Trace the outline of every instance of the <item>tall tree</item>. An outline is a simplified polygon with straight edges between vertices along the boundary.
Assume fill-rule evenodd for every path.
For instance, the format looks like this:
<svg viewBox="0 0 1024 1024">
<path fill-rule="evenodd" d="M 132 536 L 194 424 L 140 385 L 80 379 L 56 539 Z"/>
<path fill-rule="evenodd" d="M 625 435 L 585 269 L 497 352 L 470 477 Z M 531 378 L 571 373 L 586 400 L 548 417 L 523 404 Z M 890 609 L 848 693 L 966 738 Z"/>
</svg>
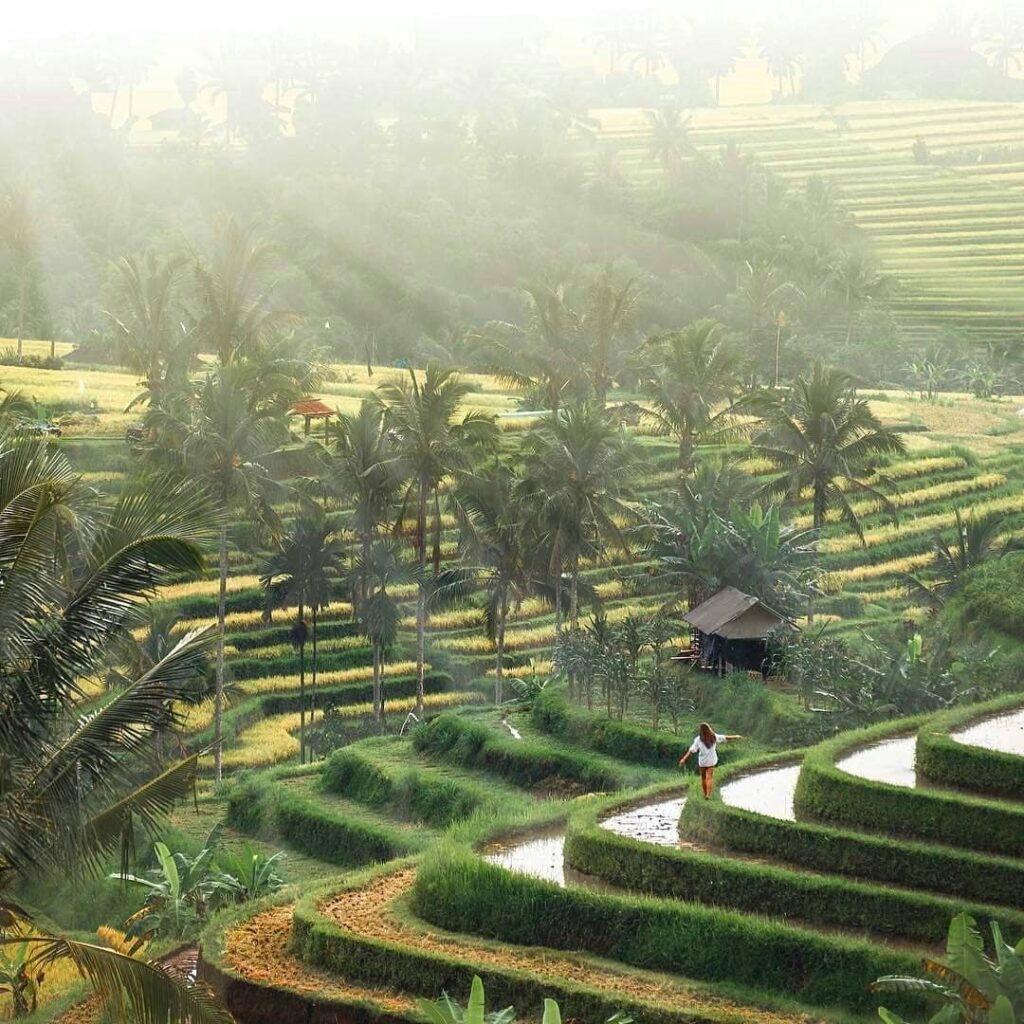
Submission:
<svg viewBox="0 0 1024 1024">
<path fill-rule="evenodd" d="M 363 400 L 357 413 L 339 415 L 336 425 L 336 441 L 329 469 L 330 485 L 352 510 L 350 525 L 356 534 L 363 564 L 370 565 L 370 547 L 389 517 L 400 488 L 399 467 L 396 461 L 392 435 L 384 428 L 384 411 L 378 403 Z M 369 593 L 368 583 L 357 575 L 353 581 L 352 596 L 355 615 L 359 615 L 362 602 Z"/>
<path fill-rule="evenodd" d="M 738 353 L 728 345 L 723 324 L 707 319 L 691 324 L 679 331 L 654 339 L 646 346 L 645 353 L 649 355 L 648 374 L 642 382 L 642 392 L 648 403 L 647 414 L 660 432 L 675 437 L 678 443 L 679 467 L 685 475 L 694 471 L 694 457 L 697 445 L 724 441 L 736 433 L 737 423 L 733 403 L 740 391 L 742 363 Z"/>
<path fill-rule="evenodd" d="M 427 603 L 429 583 L 427 576 L 427 511 L 432 502 L 434 517 L 433 563 L 435 575 L 439 570 L 441 521 L 439 491 L 442 481 L 452 474 L 470 468 L 476 454 L 495 445 L 500 434 L 492 416 L 476 412 L 459 415 L 459 408 L 472 392 L 471 384 L 460 379 L 454 371 L 430 365 L 420 379 L 412 369 L 402 383 L 386 383 L 378 386 L 377 397 L 384 411 L 384 423 L 394 442 L 396 463 L 402 467 L 402 476 L 408 480 L 399 521 L 410 506 L 415 514 L 414 543 L 418 558 L 418 586 L 416 620 L 417 646 L 417 713 L 422 713 Z"/>
<path fill-rule="evenodd" d="M 906 448 L 900 435 L 886 429 L 865 400 L 857 395 L 854 379 L 846 372 L 817 363 L 808 377 L 796 377 L 789 391 L 772 399 L 765 409 L 765 427 L 754 439 L 755 452 L 776 464 L 780 472 L 764 485 L 763 492 L 770 496 L 797 495 L 806 488 L 812 492 L 812 528 L 819 533 L 829 509 L 837 509 L 841 519 L 862 537 L 864 531 L 848 496 L 854 492 L 866 492 L 886 502 L 884 494 L 859 479 L 867 460 L 880 455 L 902 453 Z"/>
<path fill-rule="evenodd" d="M 373 672 L 373 713 L 375 721 L 379 723 L 383 721 L 385 709 L 383 674 L 390 652 L 397 639 L 402 616 L 401 608 L 390 588 L 418 581 L 422 578 L 416 567 L 408 565 L 403 558 L 401 546 L 392 538 L 374 540 L 368 549 L 358 556 L 353 572 L 364 588 L 364 598 L 360 606 L 359 619 L 363 632 L 371 644 Z"/>
<path fill-rule="evenodd" d="M 584 347 L 580 357 L 595 400 L 602 406 L 606 403 L 608 390 L 615 380 L 624 356 L 623 333 L 629 325 L 638 297 L 638 286 L 633 278 L 622 284 L 616 284 L 611 266 L 606 266 L 589 290 L 588 301 L 581 320 L 580 331 Z"/>
<path fill-rule="evenodd" d="M 604 547 L 630 551 L 623 524 L 635 520 L 635 512 L 625 496 L 630 482 L 642 468 L 639 453 L 609 411 L 593 403 L 577 403 L 548 415 L 525 437 L 526 467 L 520 492 L 550 550 L 549 569 L 556 593 L 556 628 L 560 628 L 561 575 L 567 569 L 569 576 L 569 620 L 571 628 L 578 628 L 580 560 L 587 554 L 598 554 Z"/>
<path fill-rule="evenodd" d="M 38 440 L 0 435 L 0 742 L 0 919 L 5 927 L 28 925 L 28 969 L 32 975 L 59 960 L 69 960 L 112 1006 L 129 1006 L 132 1019 L 144 1024 L 230 1024 L 203 988 L 176 980 L 159 964 L 52 932 L 30 920 L 12 896 L 14 880 L 50 880 L 96 870 L 120 850 L 123 864 L 137 827 L 153 833 L 166 811 L 192 790 L 197 772 L 198 753 L 157 773 L 147 763 L 155 732 L 164 726 L 176 702 L 201 672 L 210 637 L 189 633 L 142 674 L 129 680 L 111 699 L 81 715 L 81 703 L 87 699 L 86 681 L 99 673 L 114 644 L 134 625 L 133 614 L 158 586 L 184 573 L 194 575 L 204 566 L 199 543 L 208 533 L 203 494 L 194 488 L 151 479 L 145 488 L 129 488 L 110 509 L 97 508 L 62 454 Z"/>
<path fill-rule="evenodd" d="M 0 207 L 0 237 L 11 253 L 16 267 L 17 279 L 17 332 L 16 349 L 18 358 L 22 358 L 29 283 L 35 261 L 35 256 L 40 226 L 33 189 L 27 185 L 8 185 Z M 51 356 L 55 352 L 51 343 Z"/>
<path fill-rule="evenodd" d="M 497 364 L 491 372 L 506 385 L 528 393 L 545 409 L 555 413 L 564 402 L 576 393 L 579 381 L 579 365 L 582 342 L 582 318 L 569 302 L 566 285 L 529 284 L 523 287 L 529 306 L 528 318 L 525 327 L 503 322 L 490 323 L 483 329 L 494 352 Z"/>
<path fill-rule="evenodd" d="M 288 437 L 284 415 L 299 393 L 292 378 L 284 374 L 272 380 L 246 360 L 216 367 L 192 387 L 147 414 L 147 426 L 151 429 L 153 458 L 160 462 L 170 460 L 176 468 L 204 485 L 223 520 L 219 530 L 216 677 L 214 724 L 215 780 L 222 781 L 222 721 L 224 705 L 224 637 L 228 568 L 228 542 L 227 519 L 233 511 L 243 508 L 250 519 L 276 535 L 280 532 L 280 521 L 271 499 L 283 489 L 273 480 L 260 460 Z"/>
<path fill-rule="evenodd" d="M 261 239 L 254 224 L 243 226 L 233 218 L 219 220 L 215 228 L 212 252 L 208 261 L 197 261 L 195 272 L 199 304 L 197 334 L 200 350 L 214 354 L 222 366 L 226 366 L 237 359 L 257 354 L 277 339 L 282 331 L 298 321 L 296 314 L 274 307 L 271 276 L 277 265 L 277 253 L 273 246 Z"/>
<path fill-rule="evenodd" d="M 453 502 L 460 525 L 463 559 L 485 590 L 484 621 L 486 635 L 495 643 L 495 704 L 501 704 L 503 697 L 503 688 L 506 626 L 509 614 L 521 604 L 530 581 L 529 548 L 530 539 L 526 526 L 525 510 L 520 507 L 517 477 L 507 464 L 497 463 L 474 474 L 461 479 L 453 495 Z"/>
<path fill-rule="evenodd" d="M 298 517 L 278 542 L 278 548 L 265 563 L 260 582 L 266 591 L 268 607 L 297 606 L 297 615 L 293 635 L 300 656 L 300 763 L 305 763 L 306 747 L 305 738 L 306 722 L 305 655 L 307 633 L 305 611 L 310 610 L 312 621 L 311 639 L 313 648 L 311 725 L 315 714 L 317 667 L 318 613 L 330 605 L 345 550 L 336 525 L 318 505 Z"/>
<path fill-rule="evenodd" d="M 677 173 L 684 158 L 694 156 L 697 152 L 689 134 L 690 116 L 684 114 L 676 103 L 667 103 L 657 109 L 645 110 L 644 114 L 649 126 L 649 148 L 651 156 L 660 162 L 667 175 L 671 177 Z"/>
<path fill-rule="evenodd" d="M 115 264 L 118 276 L 118 305 L 110 315 L 120 335 L 122 358 L 127 366 L 140 375 L 144 391 L 132 404 L 140 400 L 159 405 L 167 387 L 178 388 L 187 380 L 194 352 L 180 303 L 179 287 L 186 260 L 181 257 L 160 258 L 151 250 L 140 260 L 130 256 L 122 258 Z"/>
</svg>

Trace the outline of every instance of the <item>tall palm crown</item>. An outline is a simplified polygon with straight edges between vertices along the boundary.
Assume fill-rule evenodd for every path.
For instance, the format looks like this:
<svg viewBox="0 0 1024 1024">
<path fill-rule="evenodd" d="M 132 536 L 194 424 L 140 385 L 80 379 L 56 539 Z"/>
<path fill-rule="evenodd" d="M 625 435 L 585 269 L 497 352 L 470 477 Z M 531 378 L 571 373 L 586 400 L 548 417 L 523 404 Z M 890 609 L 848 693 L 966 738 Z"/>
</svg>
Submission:
<svg viewBox="0 0 1024 1024">
<path fill-rule="evenodd" d="M 384 428 L 382 407 L 377 403 L 364 401 L 356 414 L 339 414 L 336 427 L 337 438 L 330 467 L 331 485 L 352 509 L 351 525 L 358 538 L 363 559 L 368 561 L 370 545 L 391 513 L 401 483 L 397 475 L 392 435 Z M 354 582 L 353 595 L 356 611 L 367 589 L 366 583 L 357 577 Z"/>
<path fill-rule="evenodd" d="M 364 634 L 371 643 L 373 666 L 373 713 L 376 721 L 382 721 L 384 712 L 383 671 L 391 649 L 397 639 L 402 617 L 401 608 L 389 588 L 421 580 L 419 569 L 407 564 L 403 558 L 401 548 L 393 538 L 374 540 L 367 550 L 359 555 L 354 568 L 354 574 L 366 588 L 363 602 L 360 608 L 359 619 Z"/>
<path fill-rule="evenodd" d="M 261 579 L 270 607 L 297 606 L 296 636 L 300 654 L 300 761 L 305 762 L 305 730 L 306 720 L 305 663 L 306 629 L 304 616 L 306 608 L 312 612 L 312 637 L 314 654 L 313 685 L 315 694 L 318 612 L 331 604 L 345 550 L 336 524 L 317 506 L 314 511 L 299 516 L 281 540 L 277 550 L 266 561 Z"/>
<path fill-rule="evenodd" d="M 411 505 L 415 513 L 414 543 L 418 554 L 420 576 L 417 603 L 417 707 L 422 711 L 427 587 L 427 508 L 432 499 L 434 510 L 433 560 L 435 572 L 439 571 L 441 526 L 439 488 L 445 476 L 471 468 L 475 455 L 495 445 L 500 434 L 492 416 L 474 412 L 459 416 L 459 407 L 472 392 L 472 387 L 451 370 L 432 365 L 426 369 L 421 382 L 413 370 L 402 383 L 385 383 L 378 388 L 377 398 L 384 411 L 384 424 L 393 441 L 395 452 L 393 464 L 408 482 L 402 504 L 401 516 Z"/>
<path fill-rule="evenodd" d="M 35 259 L 37 241 L 41 230 L 40 218 L 30 185 L 9 186 L 0 203 L 0 238 L 13 256 L 18 269 L 17 326 L 17 356 L 22 356 L 29 275 Z"/>
<path fill-rule="evenodd" d="M 494 375 L 506 385 L 535 395 L 545 409 L 554 412 L 577 392 L 579 381 L 579 355 L 583 346 L 581 315 L 570 305 L 565 286 L 532 284 L 523 287 L 530 307 L 526 327 L 501 322 L 488 325 L 489 341 L 496 351 L 497 365 L 493 370 Z"/>
<path fill-rule="evenodd" d="M 635 511 L 623 496 L 641 467 L 638 452 L 610 412 L 592 402 L 566 406 L 557 414 L 547 416 L 524 440 L 527 455 L 525 476 L 519 491 L 545 539 L 545 546 L 550 552 L 549 573 L 555 580 L 556 602 L 560 602 L 562 573 L 567 567 L 570 578 L 570 624 L 577 625 L 580 558 L 589 553 L 597 553 L 600 544 L 626 551 L 629 547 L 620 524 L 635 518 Z M 556 626 L 560 624 L 559 607 L 556 603 Z"/>
<path fill-rule="evenodd" d="M 462 553 L 465 561 L 472 565 L 471 571 L 485 589 L 484 623 L 487 637 L 495 642 L 495 704 L 501 704 L 503 692 L 505 629 L 509 613 L 521 604 L 530 580 L 530 538 L 525 521 L 525 510 L 520 507 L 517 477 L 507 465 L 498 465 L 462 479 L 452 498 L 460 528 Z"/>
<path fill-rule="evenodd" d="M 218 223 L 215 230 L 213 251 L 208 262 L 196 263 L 195 274 L 200 303 L 198 313 L 198 338 L 202 348 L 215 354 L 221 365 L 226 365 L 241 357 L 254 354 L 271 342 L 283 329 L 297 321 L 296 314 L 272 308 L 272 288 L 266 283 L 276 266 L 277 256 L 273 247 L 259 239 L 254 225 L 243 226 L 231 218 Z"/>
<path fill-rule="evenodd" d="M 673 436 L 678 439 L 680 468 L 686 473 L 693 472 L 695 448 L 699 444 L 726 440 L 737 426 L 731 403 L 740 389 L 741 358 L 726 343 L 724 326 L 715 320 L 701 320 L 667 336 L 655 339 L 648 347 L 655 373 L 642 382 L 643 395 L 649 400 L 649 415 L 659 432 Z"/>
<path fill-rule="evenodd" d="M 271 498 L 283 488 L 272 480 L 261 461 L 264 455 L 288 437 L 283 415 L 300 391 L 288 374 L 267 374 L 262 367 L 243 360 L 215 368 L 202 379 L 148 412 L 146 421 L 154 435 L 153 456 L 157 461 L 169 461 L 181 472 L 202 482 L 223 517 L 236 508 L 244 508 L 250 517 L 276 535 L 281 526 Z M 214 732 L 215 779 L 219 782 L 222 775 L 221 733 L 224 698 L 224 628 L 228 566 L 228 540 L 226 526 L 221 527 L 218 548 L 219 581 Z"/>
<path fill-rule="evenodd" d="M 906 449 L 901 437 L 885 428 L 871 410 L 868 402 L 857 395 L 853 378 L 845 372 L 817 363 L 810 377 L 795 379 L 789 392 L 772 401 L 765 411 L 765 427 L 754 439 L 755 450 L 782 470 L 762 488 L 769 496 L 796 495 L 805 488 L 811 489 L 813 500 L 813 529 L 819 532 L 830 509 L 837 509 L 841 519 L 862 536 L 861 523 L 847 496 L 854 491 L 867 492 L 886 502 L 885 495 L 858 480 L 858 474 L 872 456 L 901 453 Z"/>
<path fill-rule="evenodd" d="M 36 928 L 32 937 L 8 934 L 26 918 L 10 896 L 13 883 L 100 868 L 120 847 L 123 860 L 136 825 L 152 831 L 165 811 L 192 789 L 198 754 L 154 776 L 146 765 L 153 739 L 202 670 L 209 639 L 199 633 L 186 635 L 138 677 L 131 678 L 111 699 L 83 714 L 84 680 L 97 675 L 113 645 L 132 627 L 137 606 L 173 575 L 198 572 L 204 564 L 197 542 L 208 534 L 201 491 L 159 480 L 126 491 L 111 510 L 98 510 L 64 458 L 40 441 L 0 437 L 0 713 L 0 944 L 28 942 L 34 972 L 59 959 L 70 959 L 105 997 L 129 1008 L 139 1022 L 224 1022 L 229 1020 L 200 989 L 180 986 L 157 965 Z"/>
<path fill-rule="evenodd" d="M 119 306 L 111 315 L 120 335 L 122 353 L 127 365 L 141 376 L 145 391 L 140 397 L 152 403 L 160 402 L 166 385 L 182 384 L 189 372 L 194 349 L 183 326 L 177 291 L 184 264 L 184 259 L 173 257 L 162 260 L 150 251 L 140 260 L 125 256 L 115 264 L 118 273 Z"/>
</svg>

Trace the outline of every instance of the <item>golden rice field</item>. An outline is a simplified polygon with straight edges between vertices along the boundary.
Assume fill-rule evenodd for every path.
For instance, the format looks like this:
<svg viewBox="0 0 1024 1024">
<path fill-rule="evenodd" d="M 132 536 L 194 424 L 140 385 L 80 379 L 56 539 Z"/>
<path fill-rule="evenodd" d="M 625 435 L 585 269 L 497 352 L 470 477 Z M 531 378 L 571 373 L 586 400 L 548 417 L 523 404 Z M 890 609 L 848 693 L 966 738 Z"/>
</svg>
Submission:
<svg viewBox="0 0 1024 1024">
<path fill-rule="evenodd" d="M 261 629 L 269 627 L 263 611 L 258 609 L 252 611 L 228 613 L 225 618 L 225 628 L 227 632 L 240 632 Z M 320 612 L 318 621 L 324 623 L 350 618 L 352 614 L 352 605 L 348 602 L 336 602 Z M 182 633 L 216 624 L 216 617 L 200 617 L 180 620 L 175 628 Z M 290 613 L 277 610 L 273 614 L 270 626 L 280 625 L 289 621 Z M 137 639 L 142 638 L 138 629 L 135 633 Z"/>
<path fill-rule="evenodd" d="M 296 649 L 294 644 L 286 643 L 246 649 L 240 652 L 232 645 L 225 645 L 225 653 L 230 656 L 263 659 L 268 661 L 293 655 Z M 317 654 L 328 654 L 365 647 L 367 642 L 362 635 L 353 635 L 318 640 Z M 307 641 L 307 658 L 312 659 L 312 641 L 311 634 Z"/>
<path fill-rule="evenodd" d="M 244 680 L 236 684 L 238 691 L 248 696 L 294 691 L 299 689 L 299 677 L 297 673 L 274 675 Z M 368 665 L 318 673 L 317 686 L 323 687 L 370 680 L 373 675 L 372 666 Z M 384 674 L 385 678 L 412 674 L 416 669 L 416 661 L 400 661 L 386 664 Z M 307 675 L 307 687 L 311 686 L 311 680 Z"/>
<path fill-rule="evenodd" d="M 960 480 L 944 481 L 921 489 L 895 492 L 883 498 L 871 498 L 850 503 L 855 515 L 860 519 L 892 509 L 896 510 L 907 509 L 935 501 L 959 497 L 979 491 L 992 490 L 1002 486 L 1007 482 L 1006 475 L 999 473 L 987 473 Z M 797 529 L 810 529 L 813 524 L 813 516 L 808 514 L 794 517 L 792 523 Z M 826 516 L 826 523 L 834 524 L 841 521 L 840 511 L 832 508 Z"/>
<path fill-rule="evenodd" d="M 555 634 L 554 623 L 548 624 L 527 629 L 513 629 L 506 632 L 505 649 L 511 652 L 543 646 L 553 643 Z M 435 647 L 457 653 L 470 654 L 487 654 L 495 651 L 495 644 L 481 633 L 477 635 L 450 637 L 444 636 L 434 638 L 432 642 Z M 652 614 L 659 606 L 661 602 L 645 602 L 625 605 L 607 610 L 606 619 L 609 624 L 616 624 L 633 615 L 640 616 Z"/>
<path fill-rule="evenodd" d="M 872 563 L 827 573 L 826 578 L 826 588 L 828 592 L 838 592 L 846 584 L 880 578 L 886 576 L 913 572 L 925 568 L 934 563 L 935 556 L 932 551 L 876 563 Z"/>
<path fill-rule="evenodd" d="M 269 766 L 285 762 L 299 754 L 299 741 L 294 735 L 301 727 L 301 713 L 295 712 L 266 717 L 242 733 L 236 745 L 224 750 L 223 765 L 226 770 Z M 424 708 L 434 711 L 466 704 L 483 702 L 485 698 L 480 692 L 453 692 L 424 695 Z M 344 718 L 356 718 L 373 713 L 372 702 L 338 707 L 332 710 L 332 714 Z M 416 708 L 416 697 L 385 700 L 385 713 L 408 713 Z"/>
<path fill-rule="evenodd" d="M 865 530 L 863 546 L 869 548 L 891 542 L 910 535 L 943 530 L 955 525 L 955 513 L 943 512 L 909 519 L 899 524 L 889 524 Z M 975 504 L 972 508 L 976 515 L 999 512 L 1008 513 L 1024 511 L 1024 494 L 1014 494 Z M 861 546 L 861 541 L 854 533 L 838 537 L 823 539 L 818 547 L 823 554 L 836 554 L 855 550 Z"/>
</svg>

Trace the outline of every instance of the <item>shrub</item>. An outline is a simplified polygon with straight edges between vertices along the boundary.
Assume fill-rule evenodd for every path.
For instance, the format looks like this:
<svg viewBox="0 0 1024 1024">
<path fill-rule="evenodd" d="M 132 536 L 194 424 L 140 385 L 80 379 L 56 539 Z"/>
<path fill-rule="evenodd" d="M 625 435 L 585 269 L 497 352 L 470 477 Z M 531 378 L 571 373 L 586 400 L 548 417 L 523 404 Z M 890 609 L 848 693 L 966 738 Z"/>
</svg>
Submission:
<svg viewBox="0 0 1024 1024">
<path fill-rule="evenodd" d="M 415 731 L 413 738 L 415 748 L 464 766 L 495 772 L 517 785 L 532 786 L 556 780 L 573 784 L 586 791 L 622 788 L 622 781 L 617 774 L 594 759 L 541 743 L 507 740 L 497 736 L 485 726 L 455 714 L 445 714 Z"/>
<path fill-rule="evenodd" d="M 840 756 L 858 747 L 898 736 L 922 724 L 921 719 L 907 719 L 852 733 L 845 733 L 810 750 L 805 756 L 795 795 L 795 806 L 799 817 L 839 824 L 893 836 L 905 836 L 1011 857 L 1024 857 L 1024 807 L 933 790 L 902 787 L 871 781 L 840 770 L 835 763 Z"/>
<path fill-rule="evenodd" d="M 729 982 L 849 1010 L 866 1011 L 873 1006 L 865 981 L 880 974 L 899 973 L 918 963 L 915 957 L 864 942 L 811 932 L 716 908 L 649 898 L 600 894 L 582 889 L 560 888 L 552 883 L 505 870 L 467 852 L 448 847 L 430 853 L 417 874 L 412 905 L 418 915 L 438 927 L 513 943 L 586 952 L 649 970 L 670 972 L 701 980 Z M 908 997 L 907 1005 L 920 1006 L 918 999 Z"/>
<path fill-rule="evenodd" d="M 627 889 L 661 897 L 718 905 L 777 918 L 843 927 L 932 944 L 941 942 L 947 933 L 949 918 L 965 906 L 964 901 L 880 886 L 863 881 L 804 872 L 779 864 L 745 861 L 687 847 L 676 848 L 657 846 L 614 834 L 597 823 L 609 810 L 606 803 L 603 808 L 590 805 L 577 811 L 570 820 L 565 845 L 565 861 L 576 869 Z M 973 905 L 968 911 L 982 921 L 995 921 L 1015 935 L 1024 937 L 1024 913 Z"/>
</svg>

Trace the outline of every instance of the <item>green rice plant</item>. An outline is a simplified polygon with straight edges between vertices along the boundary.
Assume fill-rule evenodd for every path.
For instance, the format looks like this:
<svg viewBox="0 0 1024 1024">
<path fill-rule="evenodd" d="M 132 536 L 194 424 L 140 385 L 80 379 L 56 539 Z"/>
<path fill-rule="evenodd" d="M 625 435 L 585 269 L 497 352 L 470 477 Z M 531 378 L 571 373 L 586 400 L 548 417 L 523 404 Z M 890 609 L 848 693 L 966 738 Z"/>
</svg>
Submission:
<svg viewBox="0 0 1024 1024">
<path fill-rule="evenodd" d="M 1016 858 L 1024 857 L 1024 806 L 929 789 L 903 787 L 869 780 L 841 770 L 835 762 L 846 752 L 915 731 L 924 723 L 920 717 L 882 724 L 865 730 L 844 733 L 811 749 L 805 756 L 794 799 L 798 817 L 896 836 L 902 836 Z"/>
<path fill-rule="evenodd" d="M 804 871 L 770 859 L 754 861 L 729 857 L 721 852 L 688 844 L 678 847 L 664 847 L 621 836 L 599 826 L 599 819 L 623 809 L 621 798 L 591 802 L 574 811 L 568 822 L 565 849 L 566 864 L 621 888 L 656 896 L 720 906 L 779 919 L 847 929 L 931 945 L 942 942 L 951 916 L 965 908 L 981 921 L 997 923 L 1011 934 L 1024 936 L 1024 912 L 976 904 L 967 905 L 963 900 L 900 889 L 854 879 Z M 674 797 L 679 790 L 648 795 L 647 802 Z M 636 798 L 631 798 L 627 806 L 635 806 Z M 778 858 L 785 860 L 784 848 Z"/>
<path fill-rule="evenodd" d="M 949 734 L 962 728 L 998 715 L 1019 711 L 1024 705 L 1024 696 L 1016 692 L 987 702 L 954 709 L 930 718 L 918 731 L 915 764 L 918 774 L 934 783 L 984 795 L 1016 799 L 1024 792 L 1024 756 L 964 744 Z"/>
<path fill-rule="evenodd" d="M 564 750 L 544 743 L 506 739 L 499 736 L 484 725 L 455 714 L 444 714 L 413 732 L 413 744 L 418 751 L 468 768 L 494 772 L 517 786 L 531 787 L 556 783 L 586 791 L 620 789 L 624 782 L 616 773 L 592 757 Z"/>
<path fill-rule="evenodd" d="M 465 850 L 447 844 L 428 852 L 418 872 L 411 906 L 418 916 L 438 927 L 511 943 L 585 952 L 644 969 L 671 972 L 702 980 L 730 982 L 769 992 L 796 997 L 806 1002 L 864 1012 L 873 1006 L 864 982 L 878 966 L 882 973 L 900 973 L 918 961 L 914 956 L 861 941 L 804 930 L 715 907 L 636 896 L 609 895 L 576 888 L 567 888 L 498 867 Z M 919 998 L 911 996 L 903 1008 L 920 1006 Z"/>
</svg>

